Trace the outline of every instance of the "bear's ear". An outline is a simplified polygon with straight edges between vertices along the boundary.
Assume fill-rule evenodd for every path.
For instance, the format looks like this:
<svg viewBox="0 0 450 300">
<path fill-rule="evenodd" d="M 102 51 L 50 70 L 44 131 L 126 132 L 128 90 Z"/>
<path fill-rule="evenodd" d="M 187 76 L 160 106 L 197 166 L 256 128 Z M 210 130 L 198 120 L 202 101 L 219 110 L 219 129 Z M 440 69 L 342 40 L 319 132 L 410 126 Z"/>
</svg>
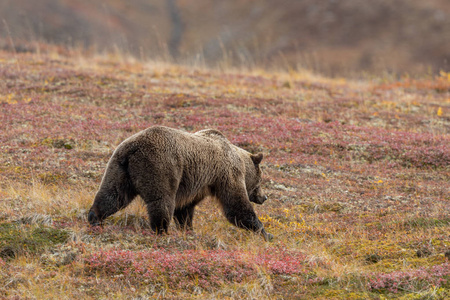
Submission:
<svg viewBox="0 0 450 300">
<path fill-rule="evenodd" d="M 261 153 L 259 153 L 255 155 L 251 154 L 251 158 L 254 164 L 257 165 L 261 163 L 259 162 L 261 162 L 263 158 L 263 154 Z"/>
</svg>

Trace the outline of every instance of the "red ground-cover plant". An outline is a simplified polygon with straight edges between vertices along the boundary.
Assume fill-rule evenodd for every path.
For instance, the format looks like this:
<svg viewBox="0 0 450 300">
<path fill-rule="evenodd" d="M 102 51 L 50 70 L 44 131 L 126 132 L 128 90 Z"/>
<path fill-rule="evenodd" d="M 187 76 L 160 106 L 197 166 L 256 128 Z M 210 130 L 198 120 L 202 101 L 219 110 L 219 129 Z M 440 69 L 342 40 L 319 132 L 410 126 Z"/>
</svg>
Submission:
<svg viewBox="0 0 450 300">
<path fill-rule="evenodd" d="M 342 298 L 367 297 L 367 290 L 388 293 L 410 289 L 421 291 L 433 285 L 448 290 L 448 275 L 442 276 L 429 263 L 444 263 L 443 255 L 448 249 L 448 191 L 450 156 L 449 116 L 450 82 L 447 72 L 436 79 L 396 83 L 384 80 L 364 80 L 359 82 L 305 76 L 301 74 L 232 74 L 172 66 L 119 62 L 111 58 L 74 59 L 70 57 L 0 52 L 0 207 L 0 221 L 13 222 L 37 212 L 52 217 L 54 227 L 89 235 L 84 244 L 80 263 L 67 265 L 50 280 L 41 275 L 40 259 L 32 254 L 21 260 L 0 260 L 0 294 L 29 296 L 28 290 L 37 290 L 44 286 L 62 293 L 72 290 L 71 298 L 139 297 L 154 288 L 153 298 L 174 286 L 170 293 L 191 295 L 194 287 L 202 287 L 211 292 L 198 297 L 207 298 L 227 297 L 220 292 L 227 289 L 234 298 L 250 298 L 239 293 L 250 286 L 246 283 L 264 282 L 267 276 L 273 281 L 272 298 L 330 298 L 329 290 Z M 111 154 L 122 140 L 151 125 L 164 125 L 192 132 L 207 128 L 219 129 L 235 144 L 253 153 L 263 151 L 263 187 L 270 199 L 264 205 L 254 207 L 264 224 L 277 238 L 282 247 L 245 240 L 230 240 L 225 250 L 211 250 L 216 244 L 212 234 L 184 238 L 176 230 L 166 237 L 157 237 L 144 225 L 146 218 L 133 210 L 111 217 L 102 228 L 87 228 L 86 214 Z M 224 219 L 205 201 L 198 214 L 199 225 Z M 371 282 L 372 286 L 353 284 L 354 276 L 336 276 L 336 270 L 351 265 L 359 282 Z M 414 253 L 427 243 L 434 248 L 430 256 L 416 257 Z M 378 255 L 386 263 L 369 265 L 366 258 L 372 254 Z M 406 262 L 425 268 L 400 272 Z M 17 278 L 4 289 L 1 281 L 10 282 L 10 278 Z M 67 283 L 67 291 L 60 290 L 61 282 Z M 86 273 L 78 273 L 81 263 Z M 60 294 L 52 294 L 49 298 L 58 298 Z"/>
<path fill-rule="evenodd" d="M 302 274 L 306 273 L 305 258 L 303 254 L 283 249 L 266 249 L 265 253 L 257 255 L 240 251 L 210 250 L 200 251 L 196 250 L 172 251 L 159 249 L 148 251 L 134 251 L 114 249 L 110 250 L 101 250 L 85 257 L 84 261 L 87 272 L 91 274 L 98 273 L 108 276 L 124 276 L 128 280 L 135 282 L 142 282 L 142 280 L 156 281 L 165 280 L 169 286 L 179 288 L 199 286 L 206 289 L 219 286 L 225 282 L 240 282 L 257 278 L 258 269 L 262 269 L 270 274 L 283 275 Z"/>
<path fill-rule="evenodd" d="M 368 284 L 368 288 L 373 291 L 397 293 L 401 291 L 417 291 L 429 288 L 430 287 L 440 287 L 448 284 L 450 277 L 450 263 L 445 263 L 428 268 L 422 268 L 406 271 L 397 271 L 389 273 L 380 273 L 371 275 Z"/>
<path fill-rule="evenodd" d="M 369 162 L 383 160 L 398 162 L 403 166 L 410 167 L 444 167 L 450 164 L 450 152 L 445 149 L 449 138 L 438 139 L 431 133 L 417 133 L 397 131 L 391 131 L 380 128 L 361 127 L 341 124 L 339 122 L 323 123 L 319 122 L 301 123 L 294 118 L 278 117 L 279 118 L 243 113 L 236 113 L 229 117 L 219 113 L 214 121 L 221 125 L 217 127 L 229 135 L 232 142 L 244 147 L 253 145 L 254 148 L 270 149 L 272 157 L 284 157 L 287 162 L 302 154 L 328 156 L 335 154 L 338 158 L 363 159 Z M 194 116 L 189 116 L 182 122 L 193 127 L 197 124 L 213 126 L 216 124 L 209 124 L 211 115 L 205 116 L 198 113 Z"/>
<path fill-rule="evenodd" d="M 254 258 L 256 264 L 265 268 L 272 274 L 288 275 L 295 274 L 300 274 L 306 272 L 305 265 L 305 261 L 306 257 L 304 254 L 293 251 L 283 248 L 271 248 L 270 250 L 266 250 L 265 252 Z"/>
</svg>

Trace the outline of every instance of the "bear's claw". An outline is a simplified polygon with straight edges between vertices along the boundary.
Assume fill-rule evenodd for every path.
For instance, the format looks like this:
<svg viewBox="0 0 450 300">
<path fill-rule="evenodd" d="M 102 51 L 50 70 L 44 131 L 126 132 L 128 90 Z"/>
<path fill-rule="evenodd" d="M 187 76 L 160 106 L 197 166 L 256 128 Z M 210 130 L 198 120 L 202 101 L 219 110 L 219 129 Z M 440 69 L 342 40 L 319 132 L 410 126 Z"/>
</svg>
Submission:
<svg viewBox="0 0 450 300">
<path fill-rule="evenodd" d="M 272 241 L 274 237 L 271 233 L 267 233 L 263 228 L 261 231 L 261 234 L 265 240 L 265 241 L 270 242 Z"/>
</svg>

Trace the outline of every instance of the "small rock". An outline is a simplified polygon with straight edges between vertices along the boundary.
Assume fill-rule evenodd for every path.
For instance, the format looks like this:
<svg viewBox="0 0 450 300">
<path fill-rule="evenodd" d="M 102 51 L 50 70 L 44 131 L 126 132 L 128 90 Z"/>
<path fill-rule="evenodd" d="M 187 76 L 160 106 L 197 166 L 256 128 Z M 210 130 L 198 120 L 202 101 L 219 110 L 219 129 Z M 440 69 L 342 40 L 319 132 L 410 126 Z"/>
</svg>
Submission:
<svg viewBox="0 0 450 300">
<path fill-rule="evenodd" d="M 226 244 L 221 240 L 216 238 L 213 238 L 213 239 L 207 242 L 206 241 L 206 246 L 210 249 L 219 249 L 226 250 L 228 248 Z"/>
<path fill-rule="evenodd" d="M 285 81 L 282 86 L 282 87 L 286 88 L 290 88 L 288 89 L 292 88 L 292 85 L 290 81 Z"/>
<path fill-rule="evenodd" d="M 425 257 L 429 257 L 432 253 L 429 249 L 425 248 L 423 248 L 416 251 L 417 258 L 418 257 L 420 258 Z"/>
<path fill-rule="evenodd" d="M 73 149 L 73 145 L 69 144 L 70 143 L 65 143 L 64 146 L 65 149 L 70 149 L 68 150 Z"/>
<path fill-rule="evenodd" d="M 296 191 L 296 189 L 295 188 L 287 187 L 282 184 L 275 184 L 273 187 L 276 189 L 286 191 Z"/>
<path fill-rule="evenodd" d="M 61 139 L 57 139 L 52 142 L 52 146 L 55 148 L 62 148 L 69 149 L 69 150 L 74 148 L 74 144 L 72 140 L 66 141 Z"/>
<path fill-rule="evenodd" d="M 43 264 L 50 265 L 54 265 L 58 267 L 70 264 L 74 261 L 75 261 L 79 253 L 79 249 L 73 247 L 69 245 L 64 245 L 57 248 L 58 249 L 53 249 L 51 253 L 45 253 L 41 255 L 40 259 Z"/>
<path fill-rule="evenodd" d="M 373 254 L 366 255 L 365 260 L 368 263 L 376 263 L 382 260 L 382 257 L 379 255 L 375 253 Z"/>
<path fill-rule="evenodd" d="M 71 263 L 76 259 L 77 255 L 75 252 L 70 252 L 66 254 L 62 257 L 62 258 L 59 263 L 59 265 L 67 265 Z"/>
<path fill-rule="evenodd" d="M 0 249 L 0 258 L 5 259 L 13 259 L 17 256 L 16 253 L 16 249 L 13 249 L 15 248 L 8 246 L 6 246 Z"/>
</svg>

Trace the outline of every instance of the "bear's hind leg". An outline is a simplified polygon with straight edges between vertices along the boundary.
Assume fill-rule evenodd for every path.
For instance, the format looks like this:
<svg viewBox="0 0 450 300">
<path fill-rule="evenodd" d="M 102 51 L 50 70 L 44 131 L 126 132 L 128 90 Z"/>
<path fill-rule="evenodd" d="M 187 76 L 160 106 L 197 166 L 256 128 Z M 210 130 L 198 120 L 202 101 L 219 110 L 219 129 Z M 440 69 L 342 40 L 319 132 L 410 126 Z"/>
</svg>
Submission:
<svg viewBox="0 0 450 300">
<path fill-rule="evenodd" d="M 195 205 L 191 204 L 184 207 L 175 209 L 174 216 L 178 228 L 184 230 L 192 230 L 193 228 L 193 224 L 192 224 L 194 212 L 195 210 Z"/>
</svg>

